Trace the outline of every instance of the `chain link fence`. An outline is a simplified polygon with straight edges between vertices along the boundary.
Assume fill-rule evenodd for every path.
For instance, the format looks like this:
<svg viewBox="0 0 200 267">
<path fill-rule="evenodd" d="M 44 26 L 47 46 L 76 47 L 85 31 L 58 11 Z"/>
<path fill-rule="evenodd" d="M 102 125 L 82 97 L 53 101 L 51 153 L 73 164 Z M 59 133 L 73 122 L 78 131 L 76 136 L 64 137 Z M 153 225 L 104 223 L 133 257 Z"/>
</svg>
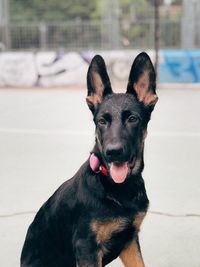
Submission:
<svg viewBox="0 0 200 267">
<path fill-rule="evenodd" d="M 34 49 L 38 50 L 55 49 L 62 48 L 67 50 L 98 49 L 112 49 L 115 44 L 113 44 L 112 35 L 112 26 L 109 22 L 97 21 L 66 21 L 68 22 L 46 23 L 42 22 L 38 23 L 17 23 L 9 25 L 9 37 L 8 39 L 7 27 L 3 26 L 0 27 L 0 40 L 2 47 L 11 49 L 12 50 L 30 50 Z M 120 23 L 120 42 L 116 48 L 118 49 L 125 48 L 154 48 L 154 20 L 141 21 L 137 21 L 124 28 L 123 27 L 122 23 Z M 161 44 L 162 48 L 177 48 L 181 46 L 181 21 L 161 21 Z"/>
</svg>

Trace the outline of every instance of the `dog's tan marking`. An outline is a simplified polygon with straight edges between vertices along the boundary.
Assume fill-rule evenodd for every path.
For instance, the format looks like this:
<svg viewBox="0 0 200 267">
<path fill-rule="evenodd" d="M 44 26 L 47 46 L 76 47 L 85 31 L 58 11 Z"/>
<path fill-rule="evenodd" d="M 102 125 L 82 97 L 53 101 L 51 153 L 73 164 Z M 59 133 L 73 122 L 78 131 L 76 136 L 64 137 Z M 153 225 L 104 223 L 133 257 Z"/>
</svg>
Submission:
<svg viewBox="0 0 200 267">
<path fill-rule="evenodd" d="M 97 254 L 97 257 L 98 267 L 102 267 L 102 262 L 103 254 L 102 250 L 99 250 Z"/>
<path fill-rule="evenodd" d="M 98 267 L 102 267 L 102 263 L 103 253 L 100 249 L 97 253 L 97 261 Z M 84 264 L 84 267 L 91 267 L 94 265 L 88 264 L 86 265 Z M 81 266 L 77 264 L 76 267 L 82 267 L 83 265 L 81 265 Z"/>
<path fill-rule="evenodd" d="M 86 100 L 88 105 L 91 107 L 96 106 L 101 103 L 102 99 L 101 96 L 100 96 L 96 94 L 89 96 L 87 96 Z"/>
<path fill-rule="evenodd" d="M 118 219 L 114 219 L 111 221 L 93 221 L 91 225 L 92 232 L 95 234 L 97 244 L 101 244 L 102 245 L 111 238 L 111 237 L 113 233 L 117 233 L 123 230 L 127 224 L 127 223 L 126 219 L 120 218 L 116 218 Z"/>
<path fill-rule="evenodd" d="M 140 170 L 141 162 L 142 162 L 140 156 L 139 158 L 135 160 L 135 163 L 133 168 L 131 172 L 133 176 L 134 175 L 138 172 L 139 168 Z"/>
<path fill-rule="evenodd" d="M 95 90 L 95 94 L 100 95 L 98 96 L 102 97 L 103 92 L 105 88 L 100 75 L 99 75 L 98 71 L 92 71 L 91 81 L 93 85 Z"/>
<path fill-rule="evenodd" d="M 120 258 L 125 267 L 145 267 L 140 250 L 139 250 L 137 242 L 134 240 L 121 252 L 120 257 Z"/>
<path fill-rule="evenodd" d="M 147 132 L 148 133 L 146 128 L 143 132 L 143 142 L 144 142 L 147 136 Z"/>
<path fill-rule="evenodd" d="M 96 106 L 102 102 L 102 98 L 104 89 L 105 89 L 101 78 L 99 74 L 95 71 L 93 71 L 93 75 L 90 77 L 91 81 L 92 85 L 93 83 L 94 91 L 95 93 L 89 96 L 87 96 L 86 100 L 89 106 Z"/>
<path fill-rule="evenodd" d="M 95 135 L 97 143 L 98 143 L 98 146 L 101 152 L 102 152 L 103 148 L 102 150 L 102 146 L 97 133 Z"/>
<path fill-rule="evenodd" d="M 146 214 L 146 212 L 139 212 L 133 221 L 133 226 L 135 227 L 136 231 L 139 231 L 140 229 L 140 227 L 144 218 Z"/>
<path fill-rule="evenodd" d="M 149 90 L 150 86 L 150 84 L 149 71 L 145 70 L 147 71 L 142 72 L 144 73 L 139 77 L 139 79 L 135 84 L 134 82 L 134 87 L 138 97 L 139 101 L 145 103 L 143 104 L 147 106 L 151 106 L 155 105 L 158 99 L 157 95 L 153 93 Z"/>
<path fill-rule="evenodd" d="M 136 175 L 134 174 L 138 173 L 139 170 L 141 166 L 142 161 L 142 157 L 144 148 L 144 143 L 147 135 L 147 131 L 146 128 L 143 132 L 143 134 L 141 142 L 139 144 L 139 149 L 137 157 L 135 161 L 134 166 L 132 170 L 132 175 Z"/>
</svg>

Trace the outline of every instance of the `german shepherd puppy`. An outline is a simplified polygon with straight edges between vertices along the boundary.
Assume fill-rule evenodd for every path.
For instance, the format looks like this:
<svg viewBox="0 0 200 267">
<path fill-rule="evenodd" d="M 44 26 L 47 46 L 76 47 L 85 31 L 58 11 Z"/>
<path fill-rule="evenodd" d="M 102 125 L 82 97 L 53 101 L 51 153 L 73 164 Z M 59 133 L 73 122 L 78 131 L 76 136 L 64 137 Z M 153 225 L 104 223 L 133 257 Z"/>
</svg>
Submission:
<svg viewBox="0 0 200 267">
<path fill-rule="evenodd" d="M 141 254 L 138 235 L 141 224 L 147 211 L 149 202 L 146 193 L 144 182 L 141 174 L 144 166 L 143 159 L 144 142 L 147 132 L 147 127 L 154 106 L 158 99 L 155 91 L 156 85 L 156 77 L 154 68 L 148 55 L 143 52 L 136 57 L 131 69 L 126 93 L 113 93 L 103 58 L 97 54 L 92 60 L 88 70 L 87 79 L 88 94 L 86 101 L 93 115 L 96 128 L 95 137 L 95 145 L 88 159 L 74 176 L 60 187 L 39 210 L 28 230 L 21 256 L 21 267 L 103 267 L 119 256 L 125 267 L 145 267 Z"/>
</svg>

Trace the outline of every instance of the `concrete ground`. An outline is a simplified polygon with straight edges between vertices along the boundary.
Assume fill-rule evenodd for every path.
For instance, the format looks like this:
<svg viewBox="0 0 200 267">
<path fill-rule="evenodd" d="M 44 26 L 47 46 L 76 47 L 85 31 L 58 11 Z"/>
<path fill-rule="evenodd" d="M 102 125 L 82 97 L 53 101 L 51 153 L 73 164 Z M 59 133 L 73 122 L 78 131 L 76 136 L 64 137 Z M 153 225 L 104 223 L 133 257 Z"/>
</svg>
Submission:
<svg viewBox="0 0 200 267">
<path fill-rule="evenodd" d="M 0 251 L 1 267 L 19 267 L 19 259 L 27 228 L 33 219 L 35 213 L 43 203 L 57 188 L 62 182 L 71 177 L 88 156 L 94 140 L 93 134 L 94 130 L 91 115 L 85 103 L 86 92 L 82 90 L 33 90 L 19 90 L 1 89 L 0 94 Z M 146 187 L 151 203 L 149 212 L 143 224 L 140 235 L 142 252 L 147 267 L 200 267 L 200 116 L 200 90 L 196 88 L 182 88 L 166 88 L 158 91 L 159 101 L 153 115 L 149 127 L 149 134 L 146 141 L 144 178 L 146 182 Z M 120 267 L 122 263 L 117 260 L 108 266 Z"/>
</svg>

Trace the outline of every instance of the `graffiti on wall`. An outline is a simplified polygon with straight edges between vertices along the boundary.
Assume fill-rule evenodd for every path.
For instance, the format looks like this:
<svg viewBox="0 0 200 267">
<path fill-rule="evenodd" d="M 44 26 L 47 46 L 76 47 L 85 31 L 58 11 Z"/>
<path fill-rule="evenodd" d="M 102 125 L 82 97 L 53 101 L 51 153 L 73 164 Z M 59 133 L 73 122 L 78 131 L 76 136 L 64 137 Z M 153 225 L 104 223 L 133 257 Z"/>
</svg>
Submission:
<svg viewBox="0 0 200 267">
<path fill-rule="evenodd" d="M 4 53 L 0 54 L 0 86 L 42 86 L 46 87 L 51 86 L 62 86 L 70 84 L 75 84 L 77 83 L 82 84 L 86 81 L 83 80 L 83 73 L 87 72 L 88 65 L 81 56 L 77 53 L 63 53 L 47 52 L 33 53 Z"/>
<path fill-rule="evenodd" d="M 48 87 L 63 86 L 77 84 L 85 84 L 88 66 L 95 53 L 89 51 L 80 53 L 72 52 L 67 53 L 61 51 L 59 52 L 5 52 L 0 54 L 0 86 L 3 87 L 7 86 L 12 87 Z M 159 76 L 160 83 L 196 83 L 200 82 L 200 50 L 193 51 L 179 50 L 164 50 L 160 53 Z M 132 62 L 139 52 L 139 51 L 134 50 L 132 51 L 108 51 L 100 52 L 105 59 L 110 77 L 115 81 L 127 81 Z M 147 51 L 153 61 L 154 56 L 153 51 Z"/>
<path fill-rule="evenodd" d="M 162 62 L 159 67 L 159 79 L 161 83 L 199 83 L 200 81 L 200 50 L 164 50 L 161 52 Z"/>
<path fill-rule="evenodd" d="M 90 64 L 92 57 L 97 53 L 88 51 L 80 53 L 72 52 L 66 53 L 62 52 L 39 52 L 35 53 L 31 52 L 22 53 L 16 52 L 6 52 L 0 54 L 0 86 L 20 87 L 48 87 L 63 86 L 77 84 L 86 84 L 86 75 L 89 63 Z M 109 74 L 112 80 L 117 81 L 122 81 L 127 80 L 132 62 L 138 53 L 138 51 L 114 51 L 112 52 L 108 51 L 100 52 L 105 60 Z M 151 50 L 149 53 L 152 54 Z"/>
<path fill-rule="evenodd" d="M 26 54 L 22 53 L 1 53 L 0 56 L 0 86 L 19 86 L 23 84 L 26 86 L 32 84 L 36 78 L 36 74 L 33 63 L 33 54 L 31 53 Z"/>
</svg>

